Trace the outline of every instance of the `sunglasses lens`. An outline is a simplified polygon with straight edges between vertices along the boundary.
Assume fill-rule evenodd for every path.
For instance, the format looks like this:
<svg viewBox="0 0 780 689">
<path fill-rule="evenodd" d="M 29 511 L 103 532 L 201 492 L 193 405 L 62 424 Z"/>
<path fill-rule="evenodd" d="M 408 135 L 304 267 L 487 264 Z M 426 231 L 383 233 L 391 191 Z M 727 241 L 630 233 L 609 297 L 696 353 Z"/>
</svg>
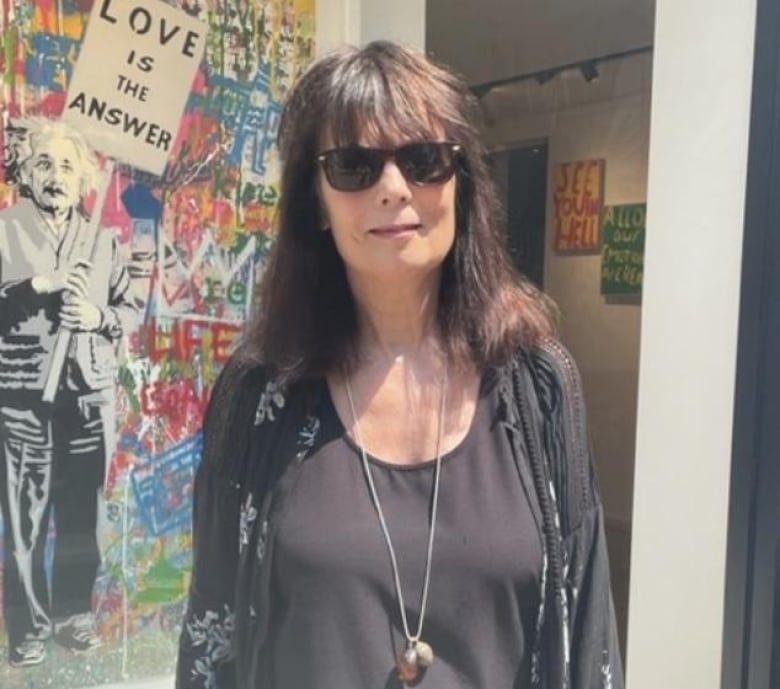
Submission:
<svg viewBox="0 0 780 689">
<path fill-rule="evenodd" d="M 328 181 L 334 189 L 342 191 L 354 191 L 369 188 L 380 178 L 384 163 L 381 154 L 374 150 L 358 147 L 333 150 L 327 153 L 325 159 L 325 171 Z"/>
<path fill-rule="evenodd" d="M 396 161 L 404 176 L 412 183 L 417 184 L 440 183 L 448 180 L 455 172 L 453 148 L 450 144 L 437 142 L 407 144 L 396 151 Z"/>
</svg>

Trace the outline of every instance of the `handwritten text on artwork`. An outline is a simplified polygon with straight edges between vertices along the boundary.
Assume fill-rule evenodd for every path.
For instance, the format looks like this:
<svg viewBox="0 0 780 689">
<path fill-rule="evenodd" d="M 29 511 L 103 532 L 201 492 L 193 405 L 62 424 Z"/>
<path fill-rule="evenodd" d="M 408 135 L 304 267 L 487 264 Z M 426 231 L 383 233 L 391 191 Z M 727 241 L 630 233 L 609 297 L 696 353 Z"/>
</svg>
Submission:
<svg viewBox="0 0 780 689">
<path fill-rule="evenodd" d="M 603 199 L 604 160 L 586 160 L 556 165 L 554 179 L 554 200 L 555 250 L 563 252 L 592 252 L 598 250 L 600 245 L 600 230 Z"/>
</svg>

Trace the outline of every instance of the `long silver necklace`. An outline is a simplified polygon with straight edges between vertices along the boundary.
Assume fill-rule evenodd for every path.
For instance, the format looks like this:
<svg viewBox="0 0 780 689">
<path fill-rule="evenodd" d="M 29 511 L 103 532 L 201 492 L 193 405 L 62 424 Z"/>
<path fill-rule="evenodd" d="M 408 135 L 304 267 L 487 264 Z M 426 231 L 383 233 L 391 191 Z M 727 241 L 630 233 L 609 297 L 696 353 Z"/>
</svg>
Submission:
<svg viewBox="0 0 780 689">
<path fill-rule="evenodd" d="M 437 436 L 435 469 L 433 487 L 433 495 L 423 588 L 420 609 L 420 613 L 416 634 L 411 635 L 406 614 L 397 561 L 390 535 L 373 479 L 355 407 L 351 388 L 348 376 L 344 375 L 345 386 L 354 424 L 363 467 L 390 557 L 401 620 L 406 641 L 406 647 L 396 660 L 396 666 L 400 679 L 405 682 L 414 682 L 419 675 L 421 667 L 427 667 L 433 662 L 434 654 L 430 645 L 421 639 L 428 595 L 437 510 L 441 467 L 441 443 L 446 405 L 447 371 L 447 364 L 445 359 L 442 376 L 440 405 Z"/>
</svg>

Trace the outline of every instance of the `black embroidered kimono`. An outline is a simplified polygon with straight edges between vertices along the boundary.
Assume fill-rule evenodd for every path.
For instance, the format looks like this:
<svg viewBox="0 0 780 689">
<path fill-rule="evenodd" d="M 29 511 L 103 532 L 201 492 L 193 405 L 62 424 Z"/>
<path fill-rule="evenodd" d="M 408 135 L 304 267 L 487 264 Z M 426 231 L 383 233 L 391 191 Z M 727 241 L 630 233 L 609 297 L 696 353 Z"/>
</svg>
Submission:
<svg viewBox="0 0 780 689">
<path fill-rule="evenodd" d="M 180 641 L 176 688 L 181 689 L 263 689 L 257 660 L 268 632 L 271 584 L 270 567 L 280 511 L 294 486 L 297 471 L 316 442 L 319 426 L 317 412 L 319 395 L 326 394 L 324 381 L 302 382 L 282 390 L 264 369 L 235 356 L 222 372 L 214 391 L 204 425 L 204 454 L 195 481 L 192 584 Z M 530 689 L 623 689 L 623 679 L 609 578 L 603 514 L 590 453 L 580 376 L 569 354 L 557 341 L 550 339 L 531 349 L 522 351 L 496 371 L 501 418 L 541 536 L 543 551 L 541 595 L 531 659 Z M 268 458 L 264 462 L 247 461 L 250 456 Z"/>
</svg>

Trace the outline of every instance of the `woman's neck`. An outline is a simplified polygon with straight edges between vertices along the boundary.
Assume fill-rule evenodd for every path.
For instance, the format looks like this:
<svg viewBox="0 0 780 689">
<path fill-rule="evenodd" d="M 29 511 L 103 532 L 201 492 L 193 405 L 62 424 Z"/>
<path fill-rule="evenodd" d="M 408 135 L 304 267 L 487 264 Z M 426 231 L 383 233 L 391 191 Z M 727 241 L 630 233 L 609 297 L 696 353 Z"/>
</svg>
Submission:
<svg viewBox="0 0 780 689">
<path fill-rule="evenodd" d="M 438 295 L 440 275 L 438 273 L 418 280 L 406 280 L 390 284 L 374 279 L 349 278 L 358 310 L 359 347 L 362 354 L 372 359 L 379 358 L 390 361 L 414 357 L 432 346 L 438 349 L 438 333 L 436 320 L 438 304 Z"/>
</svg>

